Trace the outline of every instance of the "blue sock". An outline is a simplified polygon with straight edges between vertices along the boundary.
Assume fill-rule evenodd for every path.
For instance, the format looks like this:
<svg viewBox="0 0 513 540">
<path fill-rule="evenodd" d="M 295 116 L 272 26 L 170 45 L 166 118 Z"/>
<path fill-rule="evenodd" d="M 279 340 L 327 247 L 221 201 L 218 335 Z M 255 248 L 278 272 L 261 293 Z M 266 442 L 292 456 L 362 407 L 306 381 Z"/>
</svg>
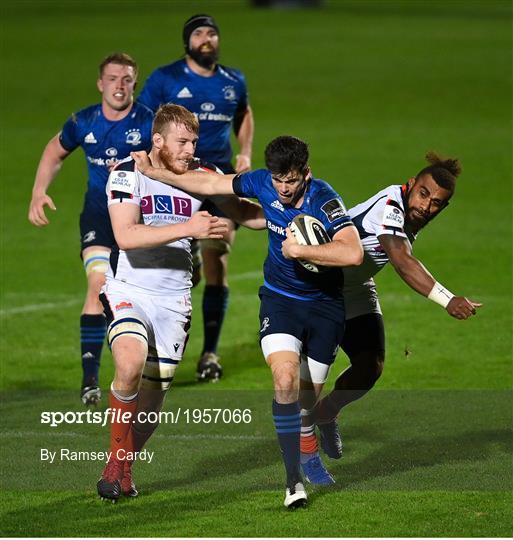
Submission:
<svg viewBox="0 0 513 540">
<path fill-rule="evenodd" d="M 82 386 L 89 386 L 98 384 L 99 376 L 100 359 L 104 340 L 106 333 L 106 320 L 103 314 L 96 315 L 84 314 L 80 318 L 80 325 L 81 347 L 83 375 Z"/>
<path fill-rule="evenodd" d="M 273 400 L 272 408 L 275 427 L 282 454 L 282 456 L 287 474 L 287 486 L 301 481 L 300 466 L 300 441 L 301 425 L 300 406 L 298 401 L 288 404 L 281 404 Z"/>
<path fill-rule="evenodd" d="M 216 352 L 224 318 L 228 304 L 229 292 L 229 288 L 224 286 L 206 285 L 204 290 L 202 307 L 203 313 L 204 335 L 204 343 L 202 353 L 207 352 Z"/>
</svg>

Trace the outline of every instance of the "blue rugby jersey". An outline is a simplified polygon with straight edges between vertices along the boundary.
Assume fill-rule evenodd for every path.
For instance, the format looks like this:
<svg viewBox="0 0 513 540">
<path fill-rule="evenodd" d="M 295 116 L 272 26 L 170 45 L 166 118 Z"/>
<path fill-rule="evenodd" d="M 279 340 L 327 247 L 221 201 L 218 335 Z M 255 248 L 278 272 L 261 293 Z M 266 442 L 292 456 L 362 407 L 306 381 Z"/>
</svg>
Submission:
<svg viewBox="0 0 513 540">
<path fill-rule="evenodd" d="M 241 72 L 218 64 L 214 73 L 211 77 L 200 76 L 192 71 L 187 65 L 186 61 L 184 59 L 156 69 L 147 80 L 138 98 L 139 102 L 144 104 L 155 112 L 161 104 L 169 102 L 183 106 L 198 117 L 200 125 L 199 139 L 195 155 L 217 165 L 231 162 L 232 152 L 230 141 L 230 130 L 236 112 L 245 110 L 249 104 L 245 79 Z"/>
<path fill-rule="evenodd" d="M 151 131 L 153 116 L 152 110 L 135 102 L 130 112 L 123 120 L 111 121 L 104 117 L 101 104 L 91 106 L 72 114 L 64 125 L 60 134 L 60 142 L 64 149 L 70 152 L 81 146 L 85 154 L 88 170 L 88 183 L 85 199 L 84 207 L 93 208 L 108 215 L 105 188 L 110 170 L 114 165 L 128 156 L 131 151 L 151 150 Z"/>
<path fill-rule="evenodd" d="M 330 185 L 319 179 L 312 179 L 308 184 L 301 207 L 297 208 L 280 202 L 276 191 L 272 184 L 271 173 L 267 170 L 261 169 L 256 171 L 241 174 L 235 177 L 233 183 L 234 192 L 241 197 L 257 198 L 262 206 L 267 223 L 269 244 L 268 255 L 264 264 L 264 285 L 271 290 L 283 295 L 302 300 L 330 300 L 341 297 L 343 282 L 343 276 L 340 268 L 334 268 L 322 273 L 309 272 L 296 261 L 286 259 L 282 254 L 281 245 L 287 236 L 285 230 L 296 215 L 307 214 L 320 220 L 331 239 L 340 229 L 353 224 L 345 209 L 343 201 Z"/>
</svg>

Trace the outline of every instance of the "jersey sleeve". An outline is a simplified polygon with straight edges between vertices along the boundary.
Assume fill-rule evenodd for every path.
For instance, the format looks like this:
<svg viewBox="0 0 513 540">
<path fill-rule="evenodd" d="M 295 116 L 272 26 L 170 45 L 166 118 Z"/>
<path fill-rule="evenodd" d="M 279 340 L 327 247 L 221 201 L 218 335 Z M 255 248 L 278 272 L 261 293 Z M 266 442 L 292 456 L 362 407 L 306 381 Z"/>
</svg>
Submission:
<svg viewBox="0 0 513 540">
<path fill-rule="evenodd" d="M 249 99 L 246 81 L 244 75 L 239 71 L 240 97 L 237 106 L 237 111 L 242 111 L 246 110 L 249 104 Z"/>
<path fill-rule="evenodd" d="M 342 199 L 331 187 L 327 186 L 319 193 L 318 204 L 318 209 L 315 216 L 322 222 L 328 234 L 331 238 L 339 231 L 348 226 L 352 226 L 353 224 Z"/>
<path fill-rule="evenodd" d="M 162 89 L 164 85 L 163 83 L 161 71 L 157 68 L 149 77 L 146 81 L 144 86 L 137 100 L 140 103 L 144 105 L 155 113 L 159 107 L 163 102 Z"/>
<path fill-rule="evenodd" d="M 240 197 L 256 198 L 260 200 L 260 196 L 263 191 L 264 183 L 269 175 L 268 171 L 264 169 L 260 169 L 260 170 L 239 174 L 233 179 L 233 192 Z"/>
<path fill-rule="evenodd" d="M 387 235 L 393 235 L 405 238 L 407 238 L 407 235 L 404 230 L 405 220 L 405 213 L 403 207 L 398 201 L 391 197 L 385 197 L 376 206 L 369 216 L 369 221 L 375 232 L 376 236 Z"/>
<path fill-rule="evenodd" d="M 123 170 L 116 167 L 109 175 L 106 187 L 106 191 L 108 200 L 108 207 L 115 204 L 126 203 L 140 205 L 141 201 L 139 180 L 135 171 L 131 170 Z"/>
<path fill-rule="evenodd" d="M 71 152 L 79 146 L 81 141 L 80 138 L 78 126 L 78 120 L 76 115 L 72 114 L 64 124 L 59 136 L 59 141 L 62 146 L 66 151 Z"/>
</svg>

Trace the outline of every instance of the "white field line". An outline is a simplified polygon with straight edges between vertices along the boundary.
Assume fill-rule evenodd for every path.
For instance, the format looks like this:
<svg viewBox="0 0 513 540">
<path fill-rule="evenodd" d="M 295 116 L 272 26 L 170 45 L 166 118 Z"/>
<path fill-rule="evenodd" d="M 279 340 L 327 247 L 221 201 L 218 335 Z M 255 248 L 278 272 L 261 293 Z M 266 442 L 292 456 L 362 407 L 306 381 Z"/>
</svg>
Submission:
<svg viewBox="0 0 513 540">
<path fill-rule="evenodd" d="M 84 299 L 71 299 L 66 301 L 56 302 L 50 302 L 29 304 L 27 305 L 10 308 L 0 309 L 0 317 L 3 317 L 39 311 L 57 309 L 77 305 L 82 303 Z M 261 271 L 252 271 L 228 276 L 230 281 L 244 281 L 259 278 L 263 275 Z"/>
<path fill-rule="evenodd" d="M 189 435 L 183 434 L 168 435 L 156 434 L 151 438 L 164 439 L 191 440 L 199 439 L 210 440 L 270 440 L 275 438 L 271 437 L 248 435 L 233 435 L 211 434 L 193 434 Z M 40 432 L 36 431 L 8 431 L 0 432 L 0 438 L 24 438 L 35 437 L 39 438 L 44 437 L 58 437 L 81 438 L 91 438 L 91 434 L 57 430 L 55 431 Z"/>
</svg>

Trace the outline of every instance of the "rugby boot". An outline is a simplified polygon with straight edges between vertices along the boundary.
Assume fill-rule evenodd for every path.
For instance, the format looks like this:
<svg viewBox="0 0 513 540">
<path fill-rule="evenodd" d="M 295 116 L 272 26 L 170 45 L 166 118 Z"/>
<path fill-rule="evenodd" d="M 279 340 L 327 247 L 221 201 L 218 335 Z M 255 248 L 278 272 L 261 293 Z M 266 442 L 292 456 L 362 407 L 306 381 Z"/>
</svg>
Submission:
<svg viewBox="0 0 513 540">
<path fill-rule="evenodd" d="M 133 461 L 124 461 L 123 475 L 121 481 L 121 491 L 124 496 L 129 497 L 138 497 L 138 492 L 132 478 L 132 467 Z"/>
<path fill-rule="evenodd" d="M 335 481 L 331 474 L 327 471 L 322 462 L 318 453 L 311 454 L 312 457 L 303 461 L 303 458 L 308 456 L 310 454 L 302 454 L 301 466 L 303 473 L 307 481 L 316 485 L 331 485 L 335 483 Z"/>
<path fill-rule="evenodd" d="M 294 509 L 306 506 L 307 502 L 307 495 L 304 487 L 301 481 L 294 482 L 294 481 L 287 485 L 286 494 L 284 502 L 284 506 L 290 509 Z"/>
<path fill-rule="evenodd" d="M 121 494 L 121 482 L 124 472 L 124 462 L 117 459 L 111 459 L 107 464 L 100 478 L 97 483 L 97 490 L 100 497 L 104 500 L 110 500 L 115 503 L 119 498 Z"/>
<path fill-rule="evenodd" d="M 92 406 L 96 407 L 101 399 L 101 390 L 95 378 L 83 382 L 81 389 L 81 400 L 86 407 Z"/>
<path fill-rule="evenodd" d="M 223 369 L 219 362 L 219 356 L 211 352 L 205 352 L 198 362 L 196 375 L 198 382 L 217 382 L 222 377 Z"/>
<path fill-rule="evenodd" d="M 331 421 L 323 424 L 317 424 L 320 434 L 320 445 L 326 455 L 333 459 L 339 459 L 342 457 L 343 449 L 342 439 L 339 430 L 338 424 L 335 418 Z"/>
</svg>

